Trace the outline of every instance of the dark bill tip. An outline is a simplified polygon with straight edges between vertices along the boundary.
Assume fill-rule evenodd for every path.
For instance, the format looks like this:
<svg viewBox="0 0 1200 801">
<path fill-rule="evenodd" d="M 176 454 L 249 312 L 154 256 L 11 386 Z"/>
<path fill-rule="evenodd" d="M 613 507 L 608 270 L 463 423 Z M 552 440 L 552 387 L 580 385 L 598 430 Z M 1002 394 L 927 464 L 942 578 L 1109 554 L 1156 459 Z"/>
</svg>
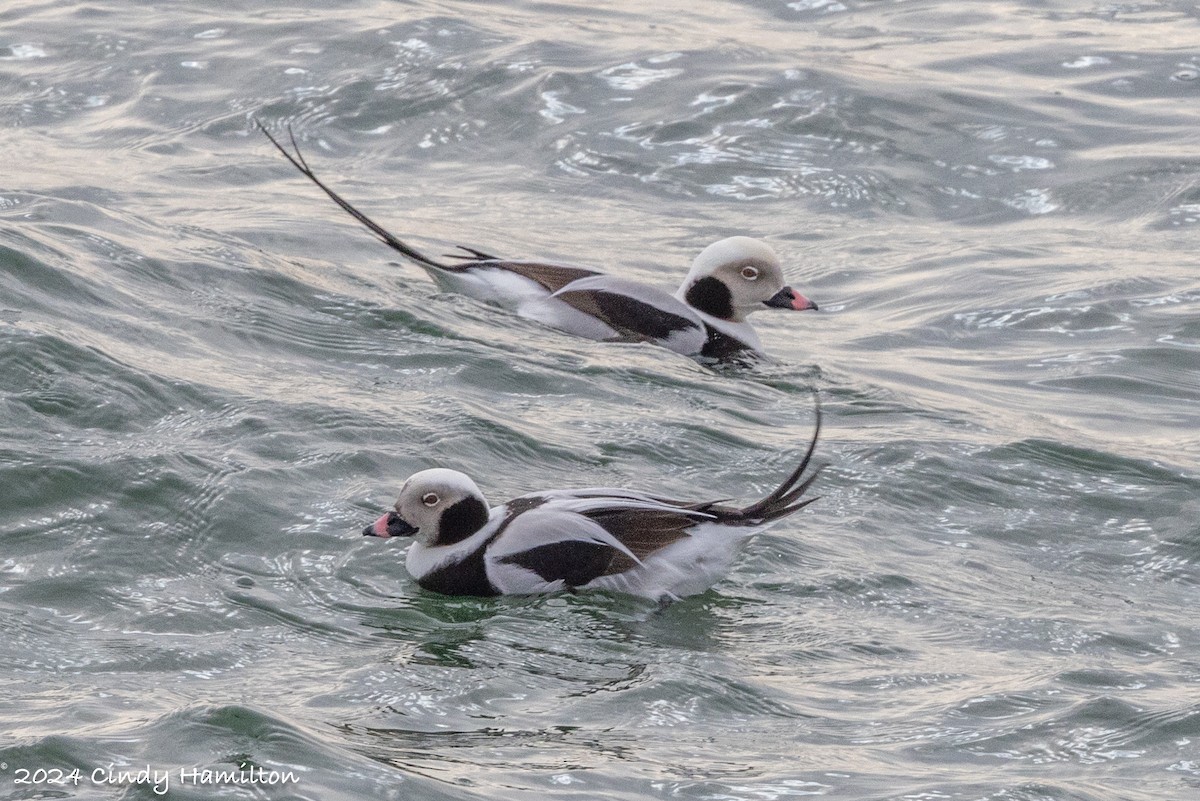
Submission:
<svg viewBox="0 0 1200 801">
<path fill-rule="evenodd" d="M 412 535 L 418 529 L 405 521 L 394 511 L 381 516 L 372 524 L 364 528 L 362 532 L 362 536 L 373 536 L 383 538 Z"/>
<path fill-rule="evenodd" d="M 807 310 L 818 310 L 819 308 L 817 304 L 790 287 L 786 286 L 764 303 L 767 307 L 780 308 L 800 311 Z"/>
</svg>

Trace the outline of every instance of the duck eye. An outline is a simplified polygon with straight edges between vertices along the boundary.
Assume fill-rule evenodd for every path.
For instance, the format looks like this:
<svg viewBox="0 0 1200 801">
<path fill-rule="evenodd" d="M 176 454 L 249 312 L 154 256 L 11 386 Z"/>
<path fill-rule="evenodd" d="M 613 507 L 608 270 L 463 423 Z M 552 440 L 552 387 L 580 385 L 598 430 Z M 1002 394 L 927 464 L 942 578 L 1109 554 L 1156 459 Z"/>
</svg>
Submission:
<svg viewBox="0 0 1200 801">
<path fill-rule="evenodd" d="M 754 281 L 759 277 L 759 272 L 758 268 L 751 266 L 746 266 L 741 269 L 741 275 L 745 280 Z"/>
<path fill-rule="evenodd" d="M 426 506 L 431 507 L 437 505 L 440 499 L 437 493 L 426 493 L 422 498 L 422 503 Z"/>
</svg>

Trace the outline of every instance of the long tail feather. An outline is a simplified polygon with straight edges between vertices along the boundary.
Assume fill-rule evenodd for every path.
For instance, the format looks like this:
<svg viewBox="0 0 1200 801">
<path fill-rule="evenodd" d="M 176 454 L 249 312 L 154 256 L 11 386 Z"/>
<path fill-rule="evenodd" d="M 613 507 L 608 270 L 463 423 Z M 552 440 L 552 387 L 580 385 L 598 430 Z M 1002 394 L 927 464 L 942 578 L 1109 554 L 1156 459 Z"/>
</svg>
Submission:
<svg viewBox="0 0 1200 801">
<path fill-rule="evenodd" d="M 442 254 L 447 258 L 452 258 L 470 261 L 475 261 L 479 260 L 488 261 L 498 261 L 503 260 L 499 257 L 488 254 L 477 249 L 461 245 L 455 246 L 466 253 L 458 253 Z"/>
<path fill-rule="evenodd" d="M 292 130 L 288 126 L 288 133 L 294 153 L 288 151 L 268 130 L 262 122 L 256 119 L 256 125 L 275 147 L 293 166 L 310 180 L 339 206 L 375 235 L 385 244 L 419 265 L 454 271 L 458 266 L 435 261 L 396 237 L 344 199 L 319 179 L 308 165 L 299 148 Z"/>
<path fill-rule="evenodd" d="M 815 426 L 812 438 L 799 465 L 777 488 L 761 500 L 735 512 L 737 518 L 747 524 L 774 521 L 793 513 L 818 499 L 812 498 L 799 501 L 823 470 L 824 465 L 816 467 L 805 479 L 804 476 L 810 465 L 819 439 L 822 421 L 822 414 L 819 399 L 814 393 L 815 403 Z"/>
<path fill-rule="evenodd" d="M 763 522 L 771 522 L 786 517 L 820 499 L 821 495 L 806 499 L 798 503 L 775 510 L 763 518 Z"/>
</svg>

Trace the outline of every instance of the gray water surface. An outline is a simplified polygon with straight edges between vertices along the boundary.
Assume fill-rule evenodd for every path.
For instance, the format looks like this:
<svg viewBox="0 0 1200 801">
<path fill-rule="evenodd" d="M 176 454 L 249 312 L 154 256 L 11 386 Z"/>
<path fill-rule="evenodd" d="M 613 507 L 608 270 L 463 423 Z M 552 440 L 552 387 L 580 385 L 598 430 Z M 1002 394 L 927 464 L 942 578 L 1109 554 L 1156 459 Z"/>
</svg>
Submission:
<svg viewBox="0 0 1200 801">
<path fill-rule="evenodd" d="M 242 2 L 219 4 L 11 1 L 0 16 L 0 566 L 0 798 L 533 799 L 932 799 L 1071 801 L 1191 799 L 1200 785 L 1200 112 L 1200 16 L 1194 3 L 703 2 L 691 3 Z M 799 460 L 813 423 L 812 390 L 825 404 L 820 501 L 752 541 L 725 581 L 664 610 L 606 595 L 478 600 L 426 594 L 403 571 L 403 542 L 359 538 L 411 471 L 439 465 L 468 471 L 493 502 L 545 487 L 624 486 L 679 497 L 757 499 Z M 253 125 L 256 118 L 282 136 L 289 125 L 315 170 L 374 218 L 437 254 L 456 244 L 585 264 L 673 289 L 701 247 L 737 232 L 768 239 L 784 259 L 789 282 L 822 305 L 820 313 L 758 315 L 769 361 L 718 371 L 655 347 L 582 341 L 435 287 L 345 216 L 280 158 Z M 169 788 L 126 774 L 144 768 L 169 774 Z M 258 775 L 240 784 L 204 770 Z"/>
</svg>

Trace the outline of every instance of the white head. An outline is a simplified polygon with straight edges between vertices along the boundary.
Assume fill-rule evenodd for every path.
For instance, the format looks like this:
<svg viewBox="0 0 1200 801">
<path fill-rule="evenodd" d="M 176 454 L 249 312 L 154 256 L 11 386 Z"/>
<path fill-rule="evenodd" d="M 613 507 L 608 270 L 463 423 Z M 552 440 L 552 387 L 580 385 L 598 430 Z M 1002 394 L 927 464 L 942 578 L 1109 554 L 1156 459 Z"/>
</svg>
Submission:
<svg viewBox="0 0 1200 801">
<path fill-rule="evenodd" d="M 764 242 L 744 236 L 734 236 L 719 241 L 707 247 L 697 256 L 676 296 L 694 308 L 719 319 L 741 323 L 749 313 L 766 308 L 780 308 L 797 310 L 818 309 L 817 305 L 785 284 L 780 263 L 773 249 Z"/>
<path fill-rule="evenodd" d="M 413 474 L 403 484 L 393 511 L 380 517 L 362 532 L 367 536 L 387 537 L 413 535 L 419 543 L 430 547 L 458 542 L 477 532 L 489 521 L 489 508 L 484 496 L 472 479 L 460 472 L 436 467 Z"/>
</svg>

